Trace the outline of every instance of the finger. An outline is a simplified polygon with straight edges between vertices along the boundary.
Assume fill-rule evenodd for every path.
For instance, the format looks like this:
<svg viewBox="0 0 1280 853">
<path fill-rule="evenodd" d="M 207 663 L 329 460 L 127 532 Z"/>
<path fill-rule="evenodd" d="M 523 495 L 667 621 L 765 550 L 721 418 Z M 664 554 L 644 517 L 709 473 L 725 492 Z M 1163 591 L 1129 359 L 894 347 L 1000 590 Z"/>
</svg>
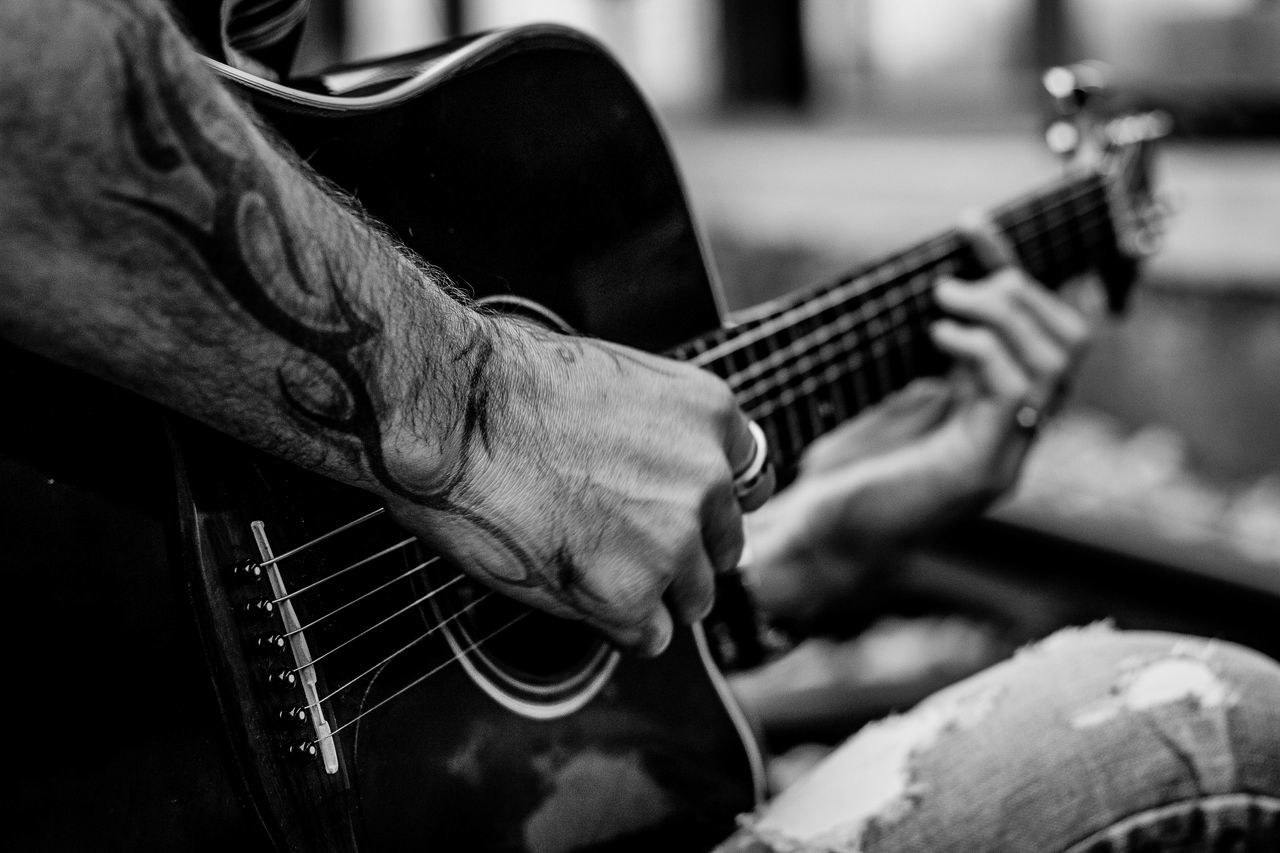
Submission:
<svg viewBox="0 0 1280 853">
<path fill-rule="evenodd" d="M 640 655 L 646 657 L 655 657 L 661 654 L 669 645 L 674 634 L 674 624 L 671 616 L 666 607 L 659 607 L 643 625 L 639 638 L 631 647 Z"/>
<path fill-rule="evenodd" d="M 1087 346 L 1090 336 L 1090 329 L 1084 315 L 1066 302 L 1033 282 L 1028 282 L 1027 286 L 1019 289 L 1014 295 L 1048 334 L 1074 357 L 1078 357 Z"/>
<path fill-rule="evenodd" d="M 1088 326 L 1081 314 L 1037 283 L 1028 281 L 1027 286 L 1019 289 L 1015 295 L 1033 314 L 1055 340 L 1068 348 L 1071 353 L 1078 353 L 1087 345 L 1089 334 Z M 1005 267 L 1020 267 L 1013 249 L 989 218 L 981 212 L 969 212 L 960 219 L 959 230 L 968 242 L 980 265 L 990 273 Z"/>
<path fill-rule="evenodd" d="M 971 368 L 978 377 L 989 393 L 1005 401 L 1007 405 L 1019 405 L 1027 400 L 1032 386 L 1032 380 L 995 333 L 984 327 L 964 325 L 944 318 L 930 326 L 931 337 L 939 349 Z"/>
<path fill-rule="evenodd" d="M 702 509 L 702 520 L 703 542 L 706 556 L 714 572 L 727 572 L 737 567 L 744 547 L 743 513 L 736 500 L 725 500 L 725 495 L 716 490 L 709 494 Z"/>
<path fill-rule="evenodd" d="M 1047 331 L 1019 297 L 1020 293 L 1035 286 L 1014 272 L 1006 272 L 984 282 L 967 284 L 951 279 L 943 279 L 934 289 L 939 306 L 950 314 L 991 329 L 997 334 L 1030 374 L 1042 383 L 1051 384 L 1058 381 L 1070 365 L 1070 353 L 1065 345 Z"/>
<path fill-rule="evenodd" d="M 808 472 L 829 470 L 889 452 L 916 440 L 939 425 L 943 421 L 953 402 L 954 386 L 936 376 L 915 380 L 906 387 L 815 440 L 807 450 L 801 461 L 801 470 Z"/>
<path fill-rule="evenodd" d="M 674 629 L 672 616 L 663 601 L 648 594 L 618 597 L 616 591 L 612 599 L 614 605 L 603 611 L 597 609 L 586 619 L 621 647 L 645 656 L 655 656 L 663 651 L 670 642 Z"/>
<path fill-rule="evenodd" d="M 1009 244 L 986 214 L 978 211 L 970 211 L 963 214 L 957 228 L 969 244 L 974 255 L 982 269 L 989 273 L 1008 267 L 1015 267 L 1019 266 L 1016 256 Z"/>
<path fill-rule="evenodd" d="M 690 565 L 683 567 L 668 589 L 665 599 L 667 607 L 675 621 L 680 624 L 693 624 L 705 618 L 713 606 L 715 597 L 714 564 L 703 555 L 699 555 Z M 733 559 L 735 566 L 741 555 L 742 547 L 740 533 L 737 552 Z"/>
<path fill-rule="evenodd" d="M 732 473 L 736 476 L 749 469 L 756 458 L 757 448 L 757 440 L 751 429 L 751 421 L 739 410 L 735 408 L 730 414 L 725 434 L 725 449 Z"/>
</svg>

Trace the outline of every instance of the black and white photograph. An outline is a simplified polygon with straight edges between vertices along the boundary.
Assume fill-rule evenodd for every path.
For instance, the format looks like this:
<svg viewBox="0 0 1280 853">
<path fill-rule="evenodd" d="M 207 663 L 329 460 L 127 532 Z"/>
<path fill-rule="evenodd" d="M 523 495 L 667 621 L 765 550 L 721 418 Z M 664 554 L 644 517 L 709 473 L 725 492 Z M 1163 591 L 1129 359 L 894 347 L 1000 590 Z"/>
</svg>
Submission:
<svg viewBox="0 0 1280 853">
<path fill-rule="evenodd" d="M 11 710 L 4 750 L 15 799 L 6 848 L 17 853 L 456 853 L 1277 853 L 1280 849 L 1280 3 L 1275 0 L 0 0 L 0 557 Z"/>
</svg>

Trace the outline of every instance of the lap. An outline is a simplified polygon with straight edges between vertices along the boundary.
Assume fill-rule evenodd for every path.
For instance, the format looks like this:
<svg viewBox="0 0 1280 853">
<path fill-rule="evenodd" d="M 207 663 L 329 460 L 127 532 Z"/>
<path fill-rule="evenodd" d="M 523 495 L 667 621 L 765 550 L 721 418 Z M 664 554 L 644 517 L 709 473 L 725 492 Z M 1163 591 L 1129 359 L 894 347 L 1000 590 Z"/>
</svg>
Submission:
<svg viewBox="0 0 1280 853">
<path fill-rule="evenodd" d="M 968 680 L 936 694 L 910 712 L 867 727 L 743 825 L 721 851 L 859 851 L 877 853 L 929 849 L 1001 851 L 1106 851 L 1119 850 L 1280 849 L 1280 665 L 1261 655 L 1228 643 L 1155 633 L 1123 633 L 1095 626 L 1061 633 Z"/>
</svg>

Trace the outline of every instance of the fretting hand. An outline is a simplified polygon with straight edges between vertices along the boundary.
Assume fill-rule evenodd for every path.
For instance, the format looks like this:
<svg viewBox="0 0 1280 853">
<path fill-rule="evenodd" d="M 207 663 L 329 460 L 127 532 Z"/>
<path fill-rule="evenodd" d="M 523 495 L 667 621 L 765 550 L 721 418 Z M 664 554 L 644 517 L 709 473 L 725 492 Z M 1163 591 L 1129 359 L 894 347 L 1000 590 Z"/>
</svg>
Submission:
<svg viewBox="0 0 1280 853">
<path fill-rule="evenodd" d="M 868 570 L 952 522 L 978 513 L 1013 486 L 1040 419 L 1057 401 L 1065 381 L 1085 351 L 1089 335 L 1083 315 L 1033 281 L 1011 263 L 1011 252 L 989 226 L 972 226 L 966 230 L 989 275 L 978 282 L 939 281 L 934 293 L 946 316 L 931 327 L 932 340 L 956 362 L 948 379 L 922 379 L 814 443 L 805 457 L 798 480 L 747 521 L 752 558 L 747 569 L 766 610 L 783 619 L 803 623 L 813 618 L 824 602 L 856 591 Z"/>
</svg>

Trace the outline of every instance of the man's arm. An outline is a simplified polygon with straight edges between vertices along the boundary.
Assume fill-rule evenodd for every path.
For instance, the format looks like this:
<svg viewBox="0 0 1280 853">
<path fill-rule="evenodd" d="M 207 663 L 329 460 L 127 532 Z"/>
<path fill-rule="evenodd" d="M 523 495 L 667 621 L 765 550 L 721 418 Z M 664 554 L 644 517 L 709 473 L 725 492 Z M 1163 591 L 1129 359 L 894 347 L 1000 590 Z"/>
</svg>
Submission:
<svg viewBox="0 0 1280 853">
<path fill-rule="evenodd" d="M 562 615 L 588 620 L 624 644 L 653 652 L 665 645 L 673 621 L 698 619 L 710 605 L 712 569 L 730 567 L 741 549 L 740 519 L 731 486 L 732 465 L 750 454 L 750 436 L 726 386 L 701 371 L 609 344 L 548 334 L 475 311 L 451 292 L 439 273 L 418 263 L 278 148 L 207 71 L 156 0 L 16 0 L 0 5 L 0 286 L 4 302 L 0 334 L 17 344 L 119 383 L 268 451 L 381 496 L 400 520 L 491 586 Z"/>
</svg>

